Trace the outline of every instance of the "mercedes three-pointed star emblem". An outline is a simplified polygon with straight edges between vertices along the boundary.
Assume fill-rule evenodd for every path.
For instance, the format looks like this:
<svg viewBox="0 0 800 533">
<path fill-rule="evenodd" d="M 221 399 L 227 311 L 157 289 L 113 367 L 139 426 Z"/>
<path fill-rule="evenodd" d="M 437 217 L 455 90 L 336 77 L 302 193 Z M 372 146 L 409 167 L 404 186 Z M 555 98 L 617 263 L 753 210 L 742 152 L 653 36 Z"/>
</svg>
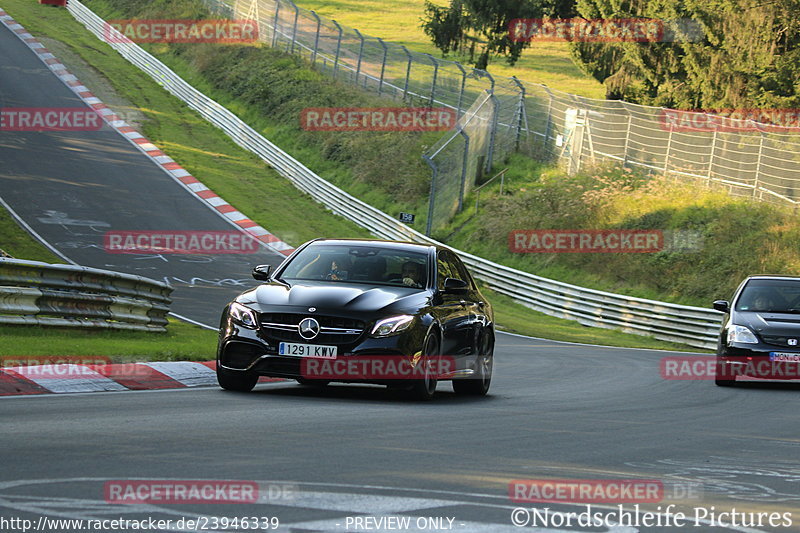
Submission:
<svg viewBox="0 0 800 533">
<path fill-rule="evenodd" d="M 298 326 L 298 330 L 300 335 L 303 339 L 310 340 L 316 338 L 320 331 L 320 326 L 317 320 L 313 318 L 304 318 Z"/>
</svg>

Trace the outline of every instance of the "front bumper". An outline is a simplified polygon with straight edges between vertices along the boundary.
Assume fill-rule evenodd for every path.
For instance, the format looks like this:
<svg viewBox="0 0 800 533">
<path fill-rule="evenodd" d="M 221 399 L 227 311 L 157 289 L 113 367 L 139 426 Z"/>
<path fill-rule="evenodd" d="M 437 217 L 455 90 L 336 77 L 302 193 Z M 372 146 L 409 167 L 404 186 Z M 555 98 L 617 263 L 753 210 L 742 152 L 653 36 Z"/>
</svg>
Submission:
<svg viewBox="0 0 800 533">
<path fill-rule="evenodd" d="M 293 379 L 324 379 L 310 374 L 309 358 L 293 356 L 279 355 L 279 344 L 285 340 L 271 337 L 267 328 L 248 329 L 239 325 L 229 318 L 223 318 L 220 330 L 220 336 L 217 355 L 217 363 L 220 368 L 231 371 L 250 372 L 265 376 Z M 386 337 L 374 338 L 369 336 L 366 330 L 355 338 L 349 337 L 344 342 L 322 342 L 318 344 L 333 345 L 337 347 L 336 361 L 345 361 L 384 358 L 399 362 L 406 361 L 413 367 L 419 359 L 424 342 L 426 332 L 423 325 L 419 324 L 401 333 Z M 335 375 L 325 381 L 361 382 L 391 384 L 397 381 L 370 374 L 366 380 L 361 373 L 357 379 L 350 379 L 346 372 L 341 375 Z M 302 341 L 307 344 L 317 344 L 312 341 Z M 395 368 L 407 368 L 396 363 Z"/>
<path fill-rule="evenodd" d="M 754 344 L 745 344 L 735 343 L 731 346 L 724 346 L 718 350 L 717 357 L 718 366 L 717 373 L 718 378 L 731 381 L 740 376 L 771 380 L 800 380 L 800 349 L 794 349 L 770 345 L 764 343 Z"/>
</svg>

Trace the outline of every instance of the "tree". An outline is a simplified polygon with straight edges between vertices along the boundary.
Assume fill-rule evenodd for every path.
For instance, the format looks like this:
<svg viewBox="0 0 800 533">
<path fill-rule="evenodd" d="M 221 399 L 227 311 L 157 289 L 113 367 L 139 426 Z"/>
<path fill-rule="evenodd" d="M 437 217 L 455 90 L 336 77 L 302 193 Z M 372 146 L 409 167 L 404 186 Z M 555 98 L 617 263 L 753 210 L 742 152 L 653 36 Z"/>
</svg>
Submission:
<svg viewBox="0 0 800 533">
<path fill-rule="evenodd" d="M 434 45 L 446 55 L 453 53 L 467 57 L 469 62 L 479 69 L 485 69 L 492 57 L 505 56 L 509 65 L 514 65 L 519 58 L 523 49 L 529 46 L 530 42 L 513 42 L 509 35 L 509 25 L 512 20 L 522 18 L 539 18 L 558 10 L 568 12 L 574 7 L 574 0 L 451 0 L 450 5 L 446 7 L 440 7 L 426 0 L 425 7 L 425 17 L 421 19 L 424 32 L 430 37 Z"/>
<path fill-rule="evenodd" d="M 577 0 L 577 10 L 580 16 L 587 18 L 611 18 L 644 17 L 672 21 L 681 19 L 693 21 L 700 28 L 700 35 L 690 40 L 667 42 L 580 42 L 571 44 L 573 59 L 586 72 L 605 84 L 608 97 L 644 104 L 689 109 L 759 108 L 796 108 L 800 103 L 800 24 L 800 0 L 661 0 L 654 2 L 630 0 Z"/>
</svg>

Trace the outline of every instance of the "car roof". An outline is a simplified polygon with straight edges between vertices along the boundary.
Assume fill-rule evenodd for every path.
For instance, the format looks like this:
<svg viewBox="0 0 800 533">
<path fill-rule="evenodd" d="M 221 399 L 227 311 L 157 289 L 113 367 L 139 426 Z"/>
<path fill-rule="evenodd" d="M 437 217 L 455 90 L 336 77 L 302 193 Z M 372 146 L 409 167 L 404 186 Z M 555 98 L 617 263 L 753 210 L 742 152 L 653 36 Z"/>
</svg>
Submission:
<svg viewBox="0 0 800 533">
<path fill-rule="evenodd" d="M 782 275 L 756 275 L 750 276 L 746 279 L 748 280 L 800 280 L 800 276 Z"/>
<path fill-rule="evenodd" d="M 418 243 L 407 241 L 396 241 L 377 239 L 330 239 L 322 238 L 313 240 L 308 244 L 315 244 L 320 243 L 324 244 L 345 245 L 356 245 L 373 246 L 377 245 L 388 248 L 400 250 L 423 252 L 429 250 L 435 246 L 426 244 Z"/>
</svg>

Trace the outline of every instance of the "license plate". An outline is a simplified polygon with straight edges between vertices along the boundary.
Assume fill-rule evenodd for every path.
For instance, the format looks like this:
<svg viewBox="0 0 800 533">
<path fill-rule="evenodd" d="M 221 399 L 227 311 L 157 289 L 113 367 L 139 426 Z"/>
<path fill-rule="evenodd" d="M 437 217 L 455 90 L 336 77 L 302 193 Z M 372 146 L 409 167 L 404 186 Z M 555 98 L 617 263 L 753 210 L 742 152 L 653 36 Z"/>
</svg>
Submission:
<svg viewBox="0 0 800 533">
<path fill-rule="evenodd" d="M 770 352 L 769 356 L 771 361 L 776 362 L 787 362 L 800 363 L 800 353 L 782 352 Z"/>
<path fill-rule="evenodd" d="M 316 345 L 280 342 L 279 347 L 279 355 L 305 357 L 328 359 L 336 359 L 337 355 L 337 346 Z"/>
</svg>

